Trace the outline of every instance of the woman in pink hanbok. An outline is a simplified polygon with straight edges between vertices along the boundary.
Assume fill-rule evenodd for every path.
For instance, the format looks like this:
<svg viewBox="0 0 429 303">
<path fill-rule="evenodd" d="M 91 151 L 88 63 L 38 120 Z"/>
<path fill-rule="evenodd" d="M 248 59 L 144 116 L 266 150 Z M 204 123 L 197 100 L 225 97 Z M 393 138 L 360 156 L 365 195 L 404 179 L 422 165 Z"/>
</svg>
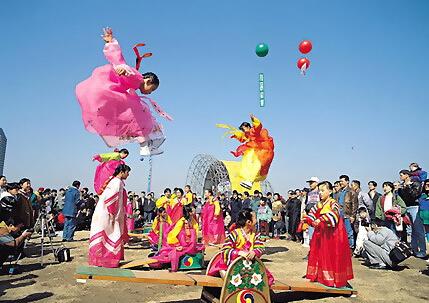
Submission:
<svg viewBox="0 0 429 303">
<path fill-rule="evenodd" d="M 150 258 L 157 260 L 157 263 L 151 263 L 149 267 L 158 268 L 165 264 L 171 264 L 171 270 L 177 272 L 179 263 L 181 257 L 187 254 L 195 254 L 204 251 L 204 244 L 197 243 L 198 237 L 198 225 L 193 216 L 193 208 L 189 205 L 185 205 L 183 208 L 183 216 L 172 228 L 168 234 L 167 239 L 167 243 L 162 248 L 157 255 Z"/>
<path fill-rule="evenodd" d="M 95 192 L 99 195 L 101 195 L 111 178 L 117 166 L 121 164 L 125 164 L 124 159 L 129 155 L 129 151 L 126 149 L 121 149 L 120 151 L 116 150 L 112 153 L 96 154 L 98 155 L 93 156 L 93 161 L 98 161 L 101 163 L 97 167 L 95 172 L 94 181 L 94 186 Z"/>
<path fill-rule="evenodd" d="M 116 169 L 111 180 L 101 195 L 97 204 L 92 218 L 89 245 L 89 264 L 91 265 L 111 268 L 118 267 L 120 260 L 124 260 L 124 246 L 128 241 L 128 234 L 125 222 L 126 216 L 125 206 L 127 199 L 127 193 L 124 187 L 124 182 L 127 178 L 131 169 L 129 166 L 121 164 Z"/>
<path fill-rule="evenodd" d="M 156 247 L 158 251 L 164 246 L 166 245 L 167 241 L 167 236 L 172 224 L 171 220 L 166 211 L 164 207 L 157 208 L 157 215 L 154 220 L 152 226 L 152 230 L 149 232 L 148 237 L 149 241 L 154 248 Z"/>
<path fill-rule="evenodd" d="M 171 120 L 171 117 L 162 110 L 155 101 L 146 97 L 139 97 L 135 91 L 139 89 L 142 94 L 147 95 L 157 89 L 159 85 L 158 77 L 153 73 L 140 74 L 137 69 L 127 65 L 118 42 L 113 36 L 112 30 L 108 27 L 104 32 L 103 38 L 106 43 L 103 52 L 109 64 L 96 68 L 89 78 L 79 83 L 76 87 L 76 95 L 81 107 L 83 121 L 86 129 L 101 136 L 108 146 L 115 146 L 132 141 L 140 142 L 142 155 L 149 155 L 162 153 L 158 149 L 165 139 L 162 129 L 153 116 L 147 103 L 147 100 L 159 114 L 167 119 Z M 137 58 L 138 66 L 143 57 L 151 54 L 146 54 Z M 139 52 L 135 46 L 135 53 Z"/>
<path fill-rule="evenodd" d="M 219 201 L 213 196 L 213 190 L 205 190 L 205 197 L 206 201 L 202 209 L 202 215 L 201 213 L 202 221 L 202 235 L 204 244 L 218 244 L 223 243 L 225 238 L 224 221 L 222 211 L 220 207 Z"/>
<path fill-rule="evenodd" d="M 168 206 L 167 207 L 167 213 L 171 220 L 173 225 L 181 219 L 183 215 L 183 206 L 186 205 L 187 200 L 184 196 L 184 192 L 181 188 L 177 188 L 175 192 L 176 197 L 170 200 L 170 202 Z"/>
</svg>

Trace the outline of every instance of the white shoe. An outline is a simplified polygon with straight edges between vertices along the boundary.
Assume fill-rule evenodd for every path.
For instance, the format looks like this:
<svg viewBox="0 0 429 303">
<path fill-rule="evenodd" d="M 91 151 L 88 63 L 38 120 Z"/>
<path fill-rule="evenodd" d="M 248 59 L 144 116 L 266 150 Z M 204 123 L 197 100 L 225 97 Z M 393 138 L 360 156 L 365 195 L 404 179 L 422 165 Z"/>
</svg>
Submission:
<svg viewBox="0 0 429 303">
<path fill-rule="evenodd" d="M 151 146 L 153 145 L 143 143 L 143 144 L 140 145 L 140 154 L 141 156 L 145 156 L 158 155 L 163 153 L 163 150 L 161 150 L 157 147 Z"/>
<path fill-rule="evenodd" d="M 245 188 L 247 189 L 251 189 L 252 187 L 252 182 L 248 181 L 243 181 L 239 183 L 241 184 L 240 185 Z"/>
</svg>

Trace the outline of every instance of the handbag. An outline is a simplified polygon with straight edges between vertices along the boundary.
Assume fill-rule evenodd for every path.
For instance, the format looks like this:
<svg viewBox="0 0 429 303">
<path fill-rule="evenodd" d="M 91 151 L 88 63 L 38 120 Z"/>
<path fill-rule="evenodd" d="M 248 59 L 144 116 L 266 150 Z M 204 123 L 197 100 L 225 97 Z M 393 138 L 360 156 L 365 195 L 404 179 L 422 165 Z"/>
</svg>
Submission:
<svg viewBox="0 0 429 303">
<path fill-rule="evenodd" d="M 54 254 L 56 257 L 59 263 L 66 262 L 67 262 L 71 261 L 70 250 L 70 249 L 63 246 L 56 249 L 55 248 Z"/>
<path fill-rule="evenodd" d="M 400 241 L 399 241 L 391 251 L 390 250 L 389 256 L 393 264 L 398 264 L 412 256 L 412 251 L 410 247 L 407 243 Z"/>
</svg>

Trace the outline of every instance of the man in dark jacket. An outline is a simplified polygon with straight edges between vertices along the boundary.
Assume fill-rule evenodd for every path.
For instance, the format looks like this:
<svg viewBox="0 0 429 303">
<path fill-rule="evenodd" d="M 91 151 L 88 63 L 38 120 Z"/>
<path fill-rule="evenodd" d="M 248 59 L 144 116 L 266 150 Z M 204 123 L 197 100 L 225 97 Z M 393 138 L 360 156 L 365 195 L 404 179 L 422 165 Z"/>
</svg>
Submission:
<svg viewBox="0 0 429 303">
<path fill-rule="evenodd" d="M 28 228 L 32 228 L 34 226 L 35 222 L 32 206 L 30 202 L 31 188 L 31 182 L 28 178 L 24 178 L 20 180 L 19 184 L 21 188 L 18 195 L 18 201 L 14 210 L 14 214 L 15 216 L 14 220 L 16 225 L 22 225 L 22 229 Z"/>
<path fill-rule="evenodd" d="M 238 196 L 238 192 L 235 190 L 234 189 L 232 197 L 230 201 L 231 217 L 231 224 L 236 223 L 238 218 L 238 215 L 242 208 L 242 202 L 240 198 Z"/>
<path fill-rule="evenodd" d="M 62 212 L 65 218 L 64 228 L 63 233 L 63 242 L 72 241 L 77 224 L 76 219 L 77 211 L 78 213 L 77 205 L 80 199 L 80 191 L 79 193 L 80 181 L 74 181 L 71 187 L 68 188 L 65 194 L 63 211 Z"/>
<path fill-rule="evenodd" d="M 251 208 L 251 201 L 249 192 L 245 191 L 244 194 L 244 198 L 242 204 L 242 209 L 249 208 Z"/>
<path fill-rule="evenodd" d="M 355 245 L 354 240 L 354 231 L 352 227 L 356 218 L 358 207 L 358 198 L 355 192 L 351 189 L 350 184 L 350 178 L 346 175 L 340 175 L 340 181 L 341 191 L 338 196 L 338 202 L 340 206 L 340 214 L 344 219 L 344 221 L 348 237 L 349 243 L 350 248 L 354 248 Z"/>
<path fill-rule="evenodd" d="M 374 211 L 370 212 L 370 216 L 371 220 L 374 220 L 375 218 L 375 207 L 377 204 L 378 199 L 382 196 L 381 195 L 378 191 L 377 193 L 377 182 L 373 181 L 369 181 L 368 184 L 369 191 L 368 194 L 373 204 L 373 210 Z"/>
<path fill-rule="evenodd" d="M 292 191 L 291 196 L 287 204 L 287 212 L 289 219 L 289 224 L 288 229 L 289 233 L 291 236 L 291 240 L 294 241 L 301 240 L 297 238 L 297 228 L 299 224 L 300 220 L 301 208 L 301 200 L 297 197 L 300 195 L 300 191 L 298 188 L 296 191 Z"/>
<path fill-rule="evenodd" d="M 154 198 L 153 198 L 151 193 L 149 193 L 146 198 L 142 199 L 142 203 L 143 215 L 144 222 L 148 222 L 152 220 L 155 211 L 156 205 Z"/>
<path fill-rule="evenodd" d="M 419 214 L 419 207 L 418 198 L 420 197 L 422 188 L 421 187 L 421 183 L 417 181 L 413 181 L 411 178 L 412 174 L 409 170 L 401 170 L 399 173 L 401 181 L 403 182 L 403 186 L 398 190 L 398 193 L 405 203 L 407 207 L 407 213 L 411 221 L 411 245 L 414 255 L 419 258 L 426 258 L 426 250 L 425 229 L 421 218 Z"/>
</svg>

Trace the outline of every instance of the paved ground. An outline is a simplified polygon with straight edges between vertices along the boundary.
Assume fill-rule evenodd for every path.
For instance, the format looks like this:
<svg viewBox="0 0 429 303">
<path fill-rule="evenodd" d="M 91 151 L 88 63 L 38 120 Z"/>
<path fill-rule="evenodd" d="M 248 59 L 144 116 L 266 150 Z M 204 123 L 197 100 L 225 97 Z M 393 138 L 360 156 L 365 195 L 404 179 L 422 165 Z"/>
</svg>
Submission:
<svg viewBox="0 0 429 303">
<path fill-rule="evenodd" d="M 49 265 L 44 268 L 40 268 L 38 255 L 39 239 L 33 239 L 31 250 L 35 255 L 22 261 L 21 272 L 10 277 L 4 274 L 0 275 L 0 302 L 89 302 L 93 303 L 100 302 L 199 302 L 201 287 L 185 287 L 162 285 L 129 284 L 120 282 L 90 281 L 86 284 L 79 284 L 72 278 L 77 265 L 86 264 L 86 258 L 88 246 L 88 232 L 77 232 L 77 239 L 81 240 L 68 245 L 74 258 L 72 262 L 60 264 L 56 264 L 51 253 L 44 259 Z M 355 279 L 350 283 L 360 292 L 356 298 L 330 297 L 320 295 L 296 294 L 291 293 L 276 297 L 277 302 L 293 301 L 312 302 L 428 302 L 429 294 L 429 277 L 426 268 L 426 262 L 419 259 L 411 258 L 404 262 L 398 271 L 390 271 L 372 270 L 365 267 L 356 259 L 353 260 Z M 284 240 L 272 240 L 267 243 L 267 253 L 264 257 L 264 261 L 275 277 L 298 279 L 304 275 L 307 263 L 302 259 L 308 251 L 299 244 Z M 127 260 L 145 257 L 149 251 L 134 247 L 129 247 L 125 252 Z M 206 260 L 215 253 L 215 248 L 211 247 L 207 253 Z M 55 238 L 55 245 L 61 245 L 60 238 Z"/>
</svg>

